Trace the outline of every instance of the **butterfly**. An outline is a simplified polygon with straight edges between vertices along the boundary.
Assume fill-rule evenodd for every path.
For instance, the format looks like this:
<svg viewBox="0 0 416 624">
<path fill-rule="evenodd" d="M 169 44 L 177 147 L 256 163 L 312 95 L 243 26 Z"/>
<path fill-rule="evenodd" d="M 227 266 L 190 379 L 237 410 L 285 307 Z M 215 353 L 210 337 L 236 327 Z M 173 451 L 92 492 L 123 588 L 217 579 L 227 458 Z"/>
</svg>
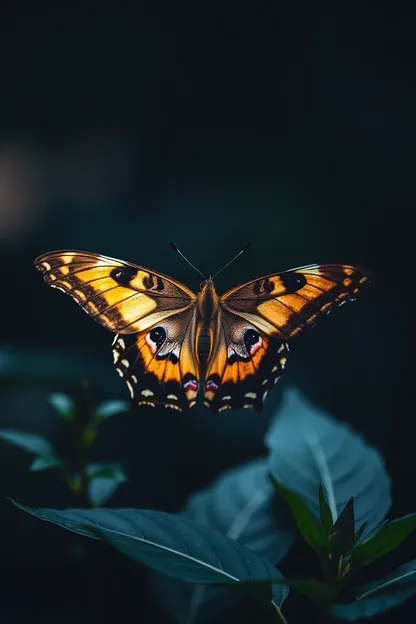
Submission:
<svg viewBox="0 0 416 624">
<path fill-rule="evenodd" d="M 35 266 L 42 272 L 45 283 L 71 296 L 89 316 L 116 335 L 113 342 L 113 354 L 115 367 L 128 386 L 132 399 L 140 405 L 160 405 L 181 411 L 195 405 L 202 385 L 205 405 L 214 413 L 228 409 L 251 408 L 261 412 L 266 393 L 279 379 L 286 364 L 289 350 L 288 341 L 333 307 L 354 299 L 364 284 L 369 281 L 369 272 L 356 266 L 334 264 L 305 266 L 257 278 L 218 296 L 212 276 L 202 281 L 198 295 L 179 282 L 161 273 L 124 261 L 89 252 L 67 250 L 43 254 L 35 260 Z"/>
</svg>

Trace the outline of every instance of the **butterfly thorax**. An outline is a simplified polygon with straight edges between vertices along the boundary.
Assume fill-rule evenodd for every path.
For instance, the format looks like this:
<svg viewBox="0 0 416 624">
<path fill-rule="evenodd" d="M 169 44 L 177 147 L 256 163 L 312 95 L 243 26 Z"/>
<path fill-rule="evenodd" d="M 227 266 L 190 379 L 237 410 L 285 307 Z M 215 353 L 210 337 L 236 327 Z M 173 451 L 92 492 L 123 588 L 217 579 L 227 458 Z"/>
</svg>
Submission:
<svg viewBox="0 0 416 624">
<path fill-rule="evenodd" d="M 202 320 L 202 326 L 205 331 L 209 328 L 214 318 L 218 315 L 219 307 L 219 298 L 216 292 L 213 280 L 209 278 L 202 283 L 200 292 L 198 294 L 197 304 L 199 313 Z"/>
</svg>

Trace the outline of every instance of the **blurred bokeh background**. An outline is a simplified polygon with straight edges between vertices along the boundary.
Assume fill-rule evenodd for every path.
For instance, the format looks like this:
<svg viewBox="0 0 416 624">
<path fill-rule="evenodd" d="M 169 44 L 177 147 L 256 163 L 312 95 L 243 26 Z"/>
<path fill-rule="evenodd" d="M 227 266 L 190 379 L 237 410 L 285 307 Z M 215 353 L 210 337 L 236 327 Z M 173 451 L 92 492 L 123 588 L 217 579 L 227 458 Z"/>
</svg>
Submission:
<svg viewBox="0 0 416 624">
<path fill-rule="evenodd" d="M 1 89 L 0 108 L 0 260 L 1 292 L 0 357 L 0 426 L 48 436 L 64 453 L 68 443 L 66 430 L 46 401 L 50 392 L 75 392 L 84 378 L 90 382 L 97 400 L 127 397 L 127 389 L 113 369 L 110 345 L 113 337 L 89 319 L 70 299 L 46 287 L 32 264 L 38 254 L 60 248 L 83 249 L 125 259 L 169 274 L 197 291 L 200 279 L 167 245 L 172 239 L 203 272 L 215 271 L 249 241 L 252 248 L 217 279 L 219 292 L 259 275 L 314 262 L 358 263 L 371 267 L 378 279 L 357 303 L 341 308 L 295 341 L 284 379 L 271 394 L 263 414 L 243 411 L 213 416 L 201 405 L 187 415 L 141 408 L 108 421 L 95 449 L 97 460 L 122 462 L 129 477 L 111 504 L 178 511 L 189 493 L 209 483 L 224 469 L 264 453 L 263 437 L 284 387 L 292 384 L 337 418 L 350 423 L 383 452 L 394 483 L 394 516 L 414 510 L 414 411 L 410 379 L 411 305 L 414 277 L 409 259 L 413 236 L 415 144 L 415 89 L 414 8 L 400 3 L 322 8 L 310 3 L 247 4 L 143 3 L 113 7 L 87 1 L 81 5 L 11 4 L 3 8 L 0 26 Z M 54 473 L 28 474 L 30 456 L 1 442 L 1 540 L 4 594 L 0 601 L 0 622 L 86 622 L 92 619 L 126 621 L 132 607 L 138 621 L 169 622 L 146 587 L 143 570 L 96 544 L 25 516 L 6 501 L 8 495 L 30 506 L 69 507 L 77 503 Z M 409 606 L 379 620 L 413 622 Z"/>
</svg>

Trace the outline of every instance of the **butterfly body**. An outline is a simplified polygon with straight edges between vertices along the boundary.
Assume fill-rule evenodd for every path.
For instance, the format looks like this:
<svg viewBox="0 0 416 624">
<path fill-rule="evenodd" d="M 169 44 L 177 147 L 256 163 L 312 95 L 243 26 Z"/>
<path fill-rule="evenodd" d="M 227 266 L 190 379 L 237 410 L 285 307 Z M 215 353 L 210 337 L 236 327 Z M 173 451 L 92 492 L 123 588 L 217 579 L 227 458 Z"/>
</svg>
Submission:
<svg viewBox="0 0 416 624">
<path fill-rule="evenodd" d="M 113 344 L 113 356 L 116 369 L 124 379 L 135 402 L 144 405 L 160 405 L 181 411 L 195 405 L 199 392 L 203 393 L 204 404 L 214 412 L 247 407 L 260 411 L 268 391 L 280 377 L 286 364 L 289 348 L 287 342 L 307 325 L 313 324 L 318 316 L 355 297 L 362 285 L 368 281 L 368 273 L 358 267 L 346 265 L 312 265 L 261 277 L 232 289 L 221 296 L 217 294 L 213 279 L 209 278 L 202 283 L 198 294 L 168 276 L 130 263 L 88 252 L 76 251 L 56 251 L 36 258 L 35 265 L 43 274 L 46 283 L 70 295 L 91 317 L 116 335 Z"/>
</svg>

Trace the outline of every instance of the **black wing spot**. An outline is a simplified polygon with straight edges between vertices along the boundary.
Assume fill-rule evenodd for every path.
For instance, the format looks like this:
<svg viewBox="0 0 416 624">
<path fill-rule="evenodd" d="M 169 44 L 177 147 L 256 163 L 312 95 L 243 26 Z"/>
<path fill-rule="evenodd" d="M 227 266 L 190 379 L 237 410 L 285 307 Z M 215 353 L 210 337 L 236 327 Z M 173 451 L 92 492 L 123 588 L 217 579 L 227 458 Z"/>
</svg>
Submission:
<svg viewBox="0 0 416 624">
<path fill-rule="evenodd" d="M 244 334 L 244 341 L 246 348 L 249 354 L 251 351 L 251 347 L 259 342 L 259 334 L 256 330 L 252 329 L 247 329 Z"/>
<path fill-rule="evenodd" d="M 146 289 L 152 289 L 154 285 L 154 280 L 153 275 L 149 273 L 149 275 L 144 278 L 143 281 L 143 285 L 144 285 Z"/>
<path fill-rule="evenodd" d="M 280 275 L 281 281 L 286 290 L 286 294 L 291 294 L 296 292 L 305 286 L 307 282 L 305 275 L 295 272 L 288 272 Z"/>
<path fill-rule="evenodd" d="M 255 281 L 253 285 L 253 293 L 258 296 L 264 294 L 270 294 L 274 289 L 274 285 L 272 281 L 268 278 L 262 278 L 260 279 Z"/>
<path fill-rule="evenodd" d="M 149 333 L 149 339 L 153 342 L 157 349 L 158 349 L 162 346 L 166 339 L 166 332 L 164 328 L 162 326 L 158 326 L 158 327 L 152 329 Z"/>
<path fill-rule="evenodd" d="M 133 279 L 137 276 L 137 270 L 133 267 L 125 266 L 127 267 L 117 267 L 112 270 L 110 274 L 111 278 L 115 280 L 118 284 L 124 286 L 128 286 Z"/>
</svg>

